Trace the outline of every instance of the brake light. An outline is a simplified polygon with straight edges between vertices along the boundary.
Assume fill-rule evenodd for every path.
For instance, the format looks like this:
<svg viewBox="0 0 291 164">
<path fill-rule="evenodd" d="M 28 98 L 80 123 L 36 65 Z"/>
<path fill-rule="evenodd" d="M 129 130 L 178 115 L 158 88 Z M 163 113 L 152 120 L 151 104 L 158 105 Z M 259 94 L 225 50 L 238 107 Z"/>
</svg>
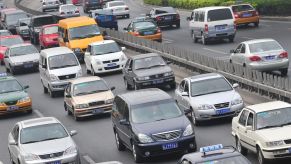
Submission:
<svg viewBox="0 0 291 164">
<path fill-rule="evenodd" d="M 176 16 L 176 19 L 180 19 L 180 15 L 178 13 Z"/>
<path fill-rule="evenodd" d="M 156 19 L 158 21 L 160 21 L 162 18 L 159 16 L 157 16 Z"/>
<path fill-rule="evenodd" d="M 127 7 L 125 7 L 125 10 L 129 10 L 129 8 Z"/>
<path fill-rule="evenodd" d="M 139 32 L 138 31 L 134 31 L 133 34 L 135 36 L 139 36 Z"/>
<path fill-rule="evenodd" d="M 234 14 L 235 18 L 239 18 L 239 14 Z"/>
<path fill-rule="evenodd" d="M 161 33 L 161 29 L 159 27 L 157 30 L 157 33 Z"/>
<path fill-rule="evenodd" d="M 281 58 L 288 58 L 288 53 L 289 52 L 285 51 L 283 52 L 278 56 Z"/>
<path fill-rule="evenodd" d="M 248 58 L 250 59 L 248 60 L 253 61 L 260 61 L 261 59 L 261 57 L 255 55 Z"/>
<path fill-rule="evenodd" d="M 207 32 L 208 32 L 209 28 L 208 30 L 208 24 L 205 24 L 205 26 L 204 31 Z"/>
</svg>

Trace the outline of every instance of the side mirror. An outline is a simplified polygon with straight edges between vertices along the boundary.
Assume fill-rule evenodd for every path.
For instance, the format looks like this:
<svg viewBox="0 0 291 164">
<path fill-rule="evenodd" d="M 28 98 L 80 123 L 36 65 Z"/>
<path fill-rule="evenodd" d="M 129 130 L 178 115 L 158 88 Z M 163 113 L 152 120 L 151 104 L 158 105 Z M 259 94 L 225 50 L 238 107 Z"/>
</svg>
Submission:
<svg viewBox="0 0 291 164">
<path fill-rule="evenodd" d="M 185 92 L 181 92 L 183 93 L 180 95 L 185 96 L 189 96 L 189 93 Z"/>
<path fill-rule="evenodd" d="M 47 65 L 42 65 L 43 70 L 44 69 L 47 69 Z"/>
<path fill-rule="evenodd" d="M 124 27 L 123 30 L 128 31 L 128 28 Z"/>
<path fill-rule="evenodd" d="M 116 89 L 117 88 L 113 86 L 112 88 L 111 86 L 111 89 L 112 91 Z"/>
<path fill-rule="evenodd" d="M 246 126 L 246 131 L 248 131 L 252 130 L 252 126 Z"/>
<path fill-rule="evenodd" d="M 230 49 L 230 53 L 235 53 L 235 50 L 232 49 L 231 51 Z"/>
<path fill-rule="evenodd" d="M 189 21 L 192 19 L 189 17 L 187 17 L 186 20 Z"/>
<path fill-rule="evenodd" d="M 8 142 L 10 146 L 11 145 L 17 145 L 17 142 L 11 137 Z"/>
<path fill-rule="evenodd" d="M 22 88 L 27 89 L 30 87 L 27 85 Z"/>
<path fill-rule="evenodd" d="M 73 136 L 77 134 L 77 131 L 76 130 L 72 130 L 71 132 L 70 130 L 70 136 Z"/>
<path fill-rule="evenodd" d="M 234 88 L 238 88 L 239 86 L 239 84 L 238 83 L 234 83 L 232 87 Z"/>
<path fill-rule="evenodd" d="M 172 61 L 168 61 L 165 63 L 169 64 L 172 64 Z"/>
<path fill-rule="evenodd" d="M 126 47 L 121 47 L 122 51 L 125 51 L 126 49 Z"/>
<path fill-rule="evenodd" d="M 119 121 L 120 125 L 125 125 L 126 126 L 130 125 L 128 121 L 124 119 L 123 119 Z"/>
</svg>

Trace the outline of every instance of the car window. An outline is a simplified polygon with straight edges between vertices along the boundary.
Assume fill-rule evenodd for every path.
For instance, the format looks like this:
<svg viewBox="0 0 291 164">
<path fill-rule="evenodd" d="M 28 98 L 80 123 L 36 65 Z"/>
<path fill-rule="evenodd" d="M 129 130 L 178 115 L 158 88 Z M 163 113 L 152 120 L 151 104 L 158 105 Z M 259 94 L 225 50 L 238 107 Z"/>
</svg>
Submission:
<svg viewBox="0 0 291 164">
<path fill-rule="evenodd" d="M 140 29 L 155 28 L 156 26 L 153 22 L 149 21 L 144 21 L 146 22 L 136 22 L 134 23 L 134 27 L 132 28 L 139 30 Z"/>
<path fill-rule="evenodd" d="M 92 48 L 93 51 L 92 51 L 91 55 L 101 55 L 108 54 L 113 55 L 110 53 L 120 52 L 121 50 L 121 49 L 116 42 L 113 42 L 104 44 L 97 45 L 93 45 Z"/>
<path fill-rule="evenodd" d="M 89 25 L 77 27 L 71 28 L 68 30 L 69 38 L 71 40 L 82 39 L 90 37 L 99 36 L 101 34 L 99 29 L 97 25 L 96 24 L 94 25 Z"/>
<path fill-rule="evenodd" d="M 19 12 L 21 13 L 6 14 L 5 20 L 7 24 L 8 25 L 12 25 L 17 24 L 18 20 L 21 18 L 28 18 L 28 15 L 25 13 L 23 12 Z"/>
<path fill-rule="evenodd" d="M 199 21 L 199 14 L 200 13 L 196 12 L 194 14 L 194 21 Z"/>
<path fill-rule="evenodd" d="M 7 93 L 15 92 L 20 91 L 24 90 L 23 89 L 20 83 L 15 79 L 11 79 L 9 80 L 4 80 L 0 81 L 0 94 Z"/>
<path fill-rule="evenodd" d="M 233 19 L 232 13 L 230 9 L 226 8 L 224 9 L 220 9 L 212 10 L 208 11 L 207 21 L 209 22 L 216 21 L 224 20 Z"/>
<path fill-rule="evenodd" d="M 253 113 L 250 112 L 248 118 L 247 122 L 247 126 L 253 126 L 254 117 Z"/>
<path fill-rule="evenodd" d="M 70 53 L 66 54 L 64 54 L 52 56 L 49 57 L 48 60 L 49 69 L 51 70 L 56 69 L 69 67 L 78 66 L 79 64 L 75 55 L 76 54 Z"/>
<path fill-rule="evenodd" d="M 19 134 L 19 126 L 17 125 L 16 124 L 12 131 L 12 135 L 15 141 L 18 142 Z"/>
<path fill-rule="evenodd" d="M 54 34 L 58 33 L 58 26 L 52 26 L 44 28 L 43 33 L 44 34 L 48 35 L 49 34 Z"/>
<path fill-rule="evenodd" d="M 150 56 L 152 57 L 147 57 L 134 60 L 134 68 L 135 70 L 142 69 L 146 69 L 154 67 L 165 66 L 166 64 L 164 60 L 163 61 L 162 57 L 158 56 Z"/>
<path fill-rule="evenodd" d="M 198 17 L 199 22 L 204 22 L 205 14 L 205 12 L 199 12 L 199 19 Z"/>
<path fill-rule="evenodd" d="M 246 122 L 249 112 L 248 110 L 243 110 L 243 111 L 240 116 L 239 120 L 239 124 L 243 125 L 244 127 L 246 124 Z"/>
<path fill-rule="evenodd" d="M 180 83 L 179 87 L 179 91 L 182 92 L 184 91 L 185 80 L 184 80 Z"/>
<path fill-rule="evenodd" d="M 265 42 L 261 42 L 249 44 L 249 47 L 250 53 L 258 53 L 267 51 L 282 50 L 282 48 L 278 42 L 276 41 L 263 41 Z"/>
<path fill-rule="evenodd" d="M 238 12 L 247 11 L 254 10 L 254 8 L 252 6 L 248 5 L 240 5 L 236 6 L 232 6 L 233 13 L 234 12 Z"/>
<path fill-rule="evenodd" d="M 240 52 L 242 45 L 241 43 L 236 49 L 234 52 L 236 53 L 240 53 Z"/>
<path fill-rule="evenodd" d="M 33 22 L 33 26 L 35 27 L 39 27 L 45 25 L 52 24 L 56 23 L 53 17 L 51 16 L 47 17 L 44 17 L 34 18 Z"/>
<path fill-rule="evenodd" d="M 116 97 L 115 99 L 116 107 L 117 105 L 117 110 L 121 116 L 122 114 L 123 116 L 124 111 L 124 107 L 125 103 L 120 97 Z"/>
<path fill-rule="evenodd" d="M 128 122 L 129 120 L 129 109 L 128 104 L 125 103 L 124 109 L 123 118 L 127 120 Z"/>
<path fill-rule="evenodd" d="M 73 88 L 73 92 L 74 96 L 80 96 L 84 95 L 93 94 L 101 92 L 104 92 L 109 90 L 109 88 L 105 82 L 106 81 L 100 80 L 94 80 L 96 81 L 92 81 L 80 83 L 74 85 Z"/>
<path fill-rule="evenodd" d="M 240 50 L 240 53 L 245 53 L 246 48 L 245 44 L 242 44 L 242 46 Z"/>
<path fill-rule="evenodd" d="M 10 57 L 22 56 L 23 55 L 32 54 L 39 53 L 37 49 L 32 45 L 28 45 L 26 46 L 22 46 L 11 48 L 10 49 Z"/>
<path fill-rule="evenodd" d="M 20 44 L 24 43 L 23 39 L 20 37 L 14 37 L 12 38 L 4 38 L 6 39 L 1 38 L 0 41 L 0 45 L 3 46 L 9 47 L 13 45 Z"/>
</svg>

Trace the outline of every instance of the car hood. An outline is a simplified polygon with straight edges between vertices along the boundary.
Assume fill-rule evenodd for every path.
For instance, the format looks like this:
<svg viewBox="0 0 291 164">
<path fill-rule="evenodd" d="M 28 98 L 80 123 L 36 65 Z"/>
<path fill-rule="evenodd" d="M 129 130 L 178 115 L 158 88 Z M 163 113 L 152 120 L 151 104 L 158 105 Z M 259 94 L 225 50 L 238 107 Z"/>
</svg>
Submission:
<svg viewBox="0 0 291 164">
<path fill-rule="evenodd" d="M 166 65 L 167 66 L 155 67 L 149 69 L 145 69 L 135 70 L 134 73 L 139 77 L 148 76 L 153 75 L 160 74 L 168 72 L 171 72 L 172 71 L 170 67 Z"/>
<path fill-rule="evenodd" d="M 70 147 L 75 145 L 73 141 L 70 137 L 66 137 L 66 138 L 59 139 L 46 141 L 33 143 L 27 144 L 22 144 L 21 147 L 24 152 L 38 155 L 42 155 L 59 152 L 63 152 L 64 151 Z"/>
<path fill-rule="evenodd" d="M 56 76 L 60 76 L 72 74 L 77 74 L 80 69 L 81 71 L 81 69 L 80 65 L 77 66 L 69 67 L 56 69 L 50 70 L 50 74 L 54 74 Z"/>
<path fill-rule="evenodd" d="M 111 90 L 108 90 L 108 91 L 97 93 L 86 95 L 79 96 L 75 96 L 73 97 L 73 101 L 77 104 L 83 104 L 92 102 L 108 100 L 109 99 L 113 99 L 114 97 L 114 96 Z"/>
<path fill-rule="evenodd" d="M 107 61 L 108 60 L 120 59 L 121 57 L 124 53 L 121 51 L 112 53 L 107 54 L 99 55 L 92 56 L 92 59 L 95 60 Z"/>
<path fill-rule="evenodd" d="M 0 94 L 0 102 L 3 102 L 16 101 L 20 99 L 28 96 L 28 94 L 24 91 L 15 91 L 17 92 L 13 92 Z"/>
<path fill-rule="evenodd" d="M 140 133 L 145 134 L 149 136 L 152 134 L 176 130 L 181 130 L 182 133 L 186 127 L 186 126 L 190 124 L 190 122 L 186 116 L 182 115 L 182 116 L 165 120 L 158 121 L 146 123 L 138 124 L 134 124 L 132 125 L 133 129 L 136 134 Z"/>
<path fill-rule="evenodd" d="M 37 60 L 39 60 L 40 56 L 40 55 L 39 53 L 35 53 L 33 54 L 29 54 L 18 56 L 10 57 L 10 58 L 12 62 L 12 63 L 19 62 L 27 62 Z"/>
<path fill-rule="evenodd" d="M 291 125 L 287 125 L 289 126 L 279 127 L 272 128 L 266 129 L 256 130 L 256 133 L 262 138 L 266 141 L 269 142 L 267 141 L 272 141 L 287 140 L 291 139 L 291 133 L 287 133 L 291 131 Z"/>
<path fill-rule="evenodd" d="M 242 97 L 234 90 L 229 91 L 216 93 L 205 95 L 193 97 L 191 97 L 191 105 L 196 106 L 204 104 L 208 104 L 211 105 L 221 103 L 230 102 L 235 99 L 240 98 Z"/>
</svg>

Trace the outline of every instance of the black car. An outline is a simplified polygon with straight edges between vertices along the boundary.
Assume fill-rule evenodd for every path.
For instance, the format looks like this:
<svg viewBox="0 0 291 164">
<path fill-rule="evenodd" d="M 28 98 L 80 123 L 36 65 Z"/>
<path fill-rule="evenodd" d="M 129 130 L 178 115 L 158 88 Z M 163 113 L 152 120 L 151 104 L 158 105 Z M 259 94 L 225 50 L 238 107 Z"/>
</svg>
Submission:
<svg viewBox="0 0 291 164">
<path fill-rule="evenodd" d="M 104 0 L 83 0 L 83 7 L 84 13 L 88 13 L 90 10 L 101 9 L 102 9 L 104 4 L 103 1 Z"/>
<path fill-rule="evenodd" d="M 180 109 L 173 98 L 165 92 L 156 88 L 149 89 L 145 89 L 118 95 L 114 99 L 111 116 L 113 124 L 113 128 L 115 136 L 117 148 L 120 151 L 124 151 L 126 147 L 131 150 L 136 164 L 152 157 L 174 153 L 183 153 L 196 151 L 196 144 L 194 130 L 192 125 L 188 118 L 184 115 L 192 112 L 185 109 L 185 113 Z"/>
<path fill-rule="evenodd" d="M 5 12 L 4 17 L 3 27 L 8 30 L 13 34 L 16 34 L 16 27 L 19 19 L 26 18 L 30 17 L 29 16 L 28 14 L 21 10 L 11 10 L 13 11 L 9 11 Z"/>
<path fill-rule="evenodd" d="M 156 22 L 158 26 L 170 26 L 174 25 L 178 28 L 180 28 L 180 16 L 176 11 L 174 8 L 170 7 L 161 7 L 159 8 L 153 8 L 148 15 L 149 17 L 153 18 Z"/>
<path fill-rule="evenodd" d="M 171 69 L 163 59 L 161 56 L 155 53 L 149 53 L 145 54 L 132 56 L 129 57 L 122 71 L 123 73 L 125 85 L 127 89 L 135 89 L 135 90 L 146 87 L 157 86 L 165 86 L 169 85 L 173 90 L 176 87 L 175 78 L 173 71 Z"/>
<path fill-rule="evenodd" d="M 178 163 L 179 164 L 210 164 L 214 163 L 221 164 L 231 164 L 229 163 L 238 164 L 251 164 L 251 162 L 247 159 L 234 148 L 235 147 L 229 146 L 223 147 L 222 143 L 217 145 L 208 146 L 200 148 L 200 151 L 198 152 L 187 154 L 182 157 Z"/>
</svg>

